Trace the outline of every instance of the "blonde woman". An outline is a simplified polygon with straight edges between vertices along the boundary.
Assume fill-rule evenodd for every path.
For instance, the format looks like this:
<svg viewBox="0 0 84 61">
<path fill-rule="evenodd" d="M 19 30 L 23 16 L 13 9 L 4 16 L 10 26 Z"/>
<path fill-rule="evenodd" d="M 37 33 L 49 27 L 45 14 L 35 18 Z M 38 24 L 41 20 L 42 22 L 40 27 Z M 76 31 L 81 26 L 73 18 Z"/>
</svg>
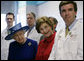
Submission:
<svg viewBox="0 0 84 61">
<path fill-rule="evenodd" d="M 54 40 L 56 32 L 53 32 L 54 27 L 53 26 L 52 22 L 50 21 L 48 17 L 44 16 L 45 17 L 42 17 L 38 19 L 37 18 L 36 27 L 37 32 L 43 34 L 44 38 L 44 39 L 41 40 L 38 46 L 37 55 L 36 53 L 36 58 L 34 59 L 39 60 L 48 60 L 49 57 L 52 50 L 53 44 L 54 44 Z"/>
</svg>

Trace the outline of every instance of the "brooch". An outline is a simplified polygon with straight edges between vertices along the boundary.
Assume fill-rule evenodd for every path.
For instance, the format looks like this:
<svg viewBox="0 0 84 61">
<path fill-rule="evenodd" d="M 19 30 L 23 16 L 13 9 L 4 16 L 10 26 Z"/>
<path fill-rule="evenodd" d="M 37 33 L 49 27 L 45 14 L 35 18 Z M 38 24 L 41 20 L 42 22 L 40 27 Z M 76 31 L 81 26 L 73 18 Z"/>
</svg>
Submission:
<svg viewBox="0 0 84 61">
<path fill-rule="evenodd" d="M 31 46 L 31 42 L 30 43 L 29 41 L 28 46 Z"/>
</svg>

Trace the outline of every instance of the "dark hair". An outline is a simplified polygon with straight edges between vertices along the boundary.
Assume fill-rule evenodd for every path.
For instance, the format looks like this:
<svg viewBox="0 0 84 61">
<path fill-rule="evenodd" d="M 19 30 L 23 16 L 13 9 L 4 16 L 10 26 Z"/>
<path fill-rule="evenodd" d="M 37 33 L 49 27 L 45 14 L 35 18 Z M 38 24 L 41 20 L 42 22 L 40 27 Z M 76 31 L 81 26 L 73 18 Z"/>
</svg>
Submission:
<svg viewBox="0 0 84 61">
<path fill-rule="evenodd" d="M 49 19 L 52 18 L 55 25 L 56 24 L 58 23 L 57 19 L 53 17 L 49 17 Z"/>
<path fill-rule="evenodd" d="M 37 19 L 36 24 L 36 29 L 39 34 L 40 32 L 39 27 L 40 27 L 42 23 L 47 23 L 50 27 L 51 25 L 53 31 L 54 26 L 53 28 L 53 23 L 50 21 L 48 17 L 44 16 L 42 17 Z"/>
<path fill-rule="evenodd" d="M 15 18 L 14 13 L 8 12 L 6 15 L 7 18 L 7 15 L 13 15 L 13 18 Z"/>
<path fill-rule="evenodd" d="M 74 11 L 77 12 L 77 6 L 76 2 L 72 1 L 61 1 L 59 5 L 59 9 L 61 14 L 61 7 L 64 5 L 69 4 L 73 4 L 74 8 Z"/>
</svg>

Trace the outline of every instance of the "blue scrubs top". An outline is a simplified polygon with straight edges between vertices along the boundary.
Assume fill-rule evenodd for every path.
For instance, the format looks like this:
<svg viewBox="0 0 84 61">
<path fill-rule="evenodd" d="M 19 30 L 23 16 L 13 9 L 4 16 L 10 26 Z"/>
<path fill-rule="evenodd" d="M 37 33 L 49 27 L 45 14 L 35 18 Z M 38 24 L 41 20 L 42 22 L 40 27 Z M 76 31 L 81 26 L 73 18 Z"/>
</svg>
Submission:
<svg viewBox="0 0 84 61">
<path fill-rule="evenodd" d="M 33 60 L 35 58 L 37 50 L 37 42 L 33 40 L 29 39 L 27 39 L 27 41 L 22 45 L 15 41 L 11 43 L 10 42 L 9 51 L 8 60 Z"/>
</svg>

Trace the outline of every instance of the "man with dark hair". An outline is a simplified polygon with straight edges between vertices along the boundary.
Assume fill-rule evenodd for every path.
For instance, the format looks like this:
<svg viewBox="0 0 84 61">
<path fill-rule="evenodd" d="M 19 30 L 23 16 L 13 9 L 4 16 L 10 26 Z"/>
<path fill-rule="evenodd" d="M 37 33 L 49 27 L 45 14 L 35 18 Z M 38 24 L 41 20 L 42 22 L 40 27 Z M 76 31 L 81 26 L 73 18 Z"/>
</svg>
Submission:
<svg viewBox="0 0 84 61">
<path fill-rule="evenodd" d="M 8 29 L 9 28 L 12 26 L 13 26 L 13 22 L 15 18 L 14 14 L 10 12 L 6 14 L 6 20 Z"/>
<path fill-rule="evenodd" d="M 70 1 L 62 1 L 59 6 L 59 10 L 61 14 L 61 7 L 64 5 L 68 4 L 72 4 L 74 8 L 74 11 L 77 12 L 77 6 L 76 2 Z"/>
<path fill-rule="evenodd" d="M 13 15 L 13 18 L 15 18 L 14 13 L 8 12 L 6 15 L 7 18 L 7 15 Z"/>
<path fill-rule="evenodd" d="M 83 60 L 83 21 L 82 23 L 83 19 L 78 19 L 76 18 L 77 12 L 77 6 L 76 2 L 72 1 L 62 1 L 59 5 L 60 14 L 63 19 L 65 23 L 66 28 L 65 26 L 65 28 L 60 30 L 56 35 L 57 35 L 55 39 L 55 43 L 57 44 L 55 44 L 53 49 L 51 50 L 53 50 L 51 55 L 50 58 L 50 59 L 65 60 Z"/>
<path fill-rule="evenodd" d="M 9 43 L 13 41 L 14 40 L 10 41 L 6 41 L 5 39 L 5 35 L 6 37 L 10 32 L 9 31 L 9 27 L 10 29 L 13 25 L 14 19 L 15 17 L 13 13 L 10 12 L 6 14 L 6 19 L 7 25 L 6 29 L 3 30 L 1 34 L 1 60 L 7 60 L 8 56 Z M 5 25 L 4 24 L 4 26 L 5 26 Z"/>
</svg>

